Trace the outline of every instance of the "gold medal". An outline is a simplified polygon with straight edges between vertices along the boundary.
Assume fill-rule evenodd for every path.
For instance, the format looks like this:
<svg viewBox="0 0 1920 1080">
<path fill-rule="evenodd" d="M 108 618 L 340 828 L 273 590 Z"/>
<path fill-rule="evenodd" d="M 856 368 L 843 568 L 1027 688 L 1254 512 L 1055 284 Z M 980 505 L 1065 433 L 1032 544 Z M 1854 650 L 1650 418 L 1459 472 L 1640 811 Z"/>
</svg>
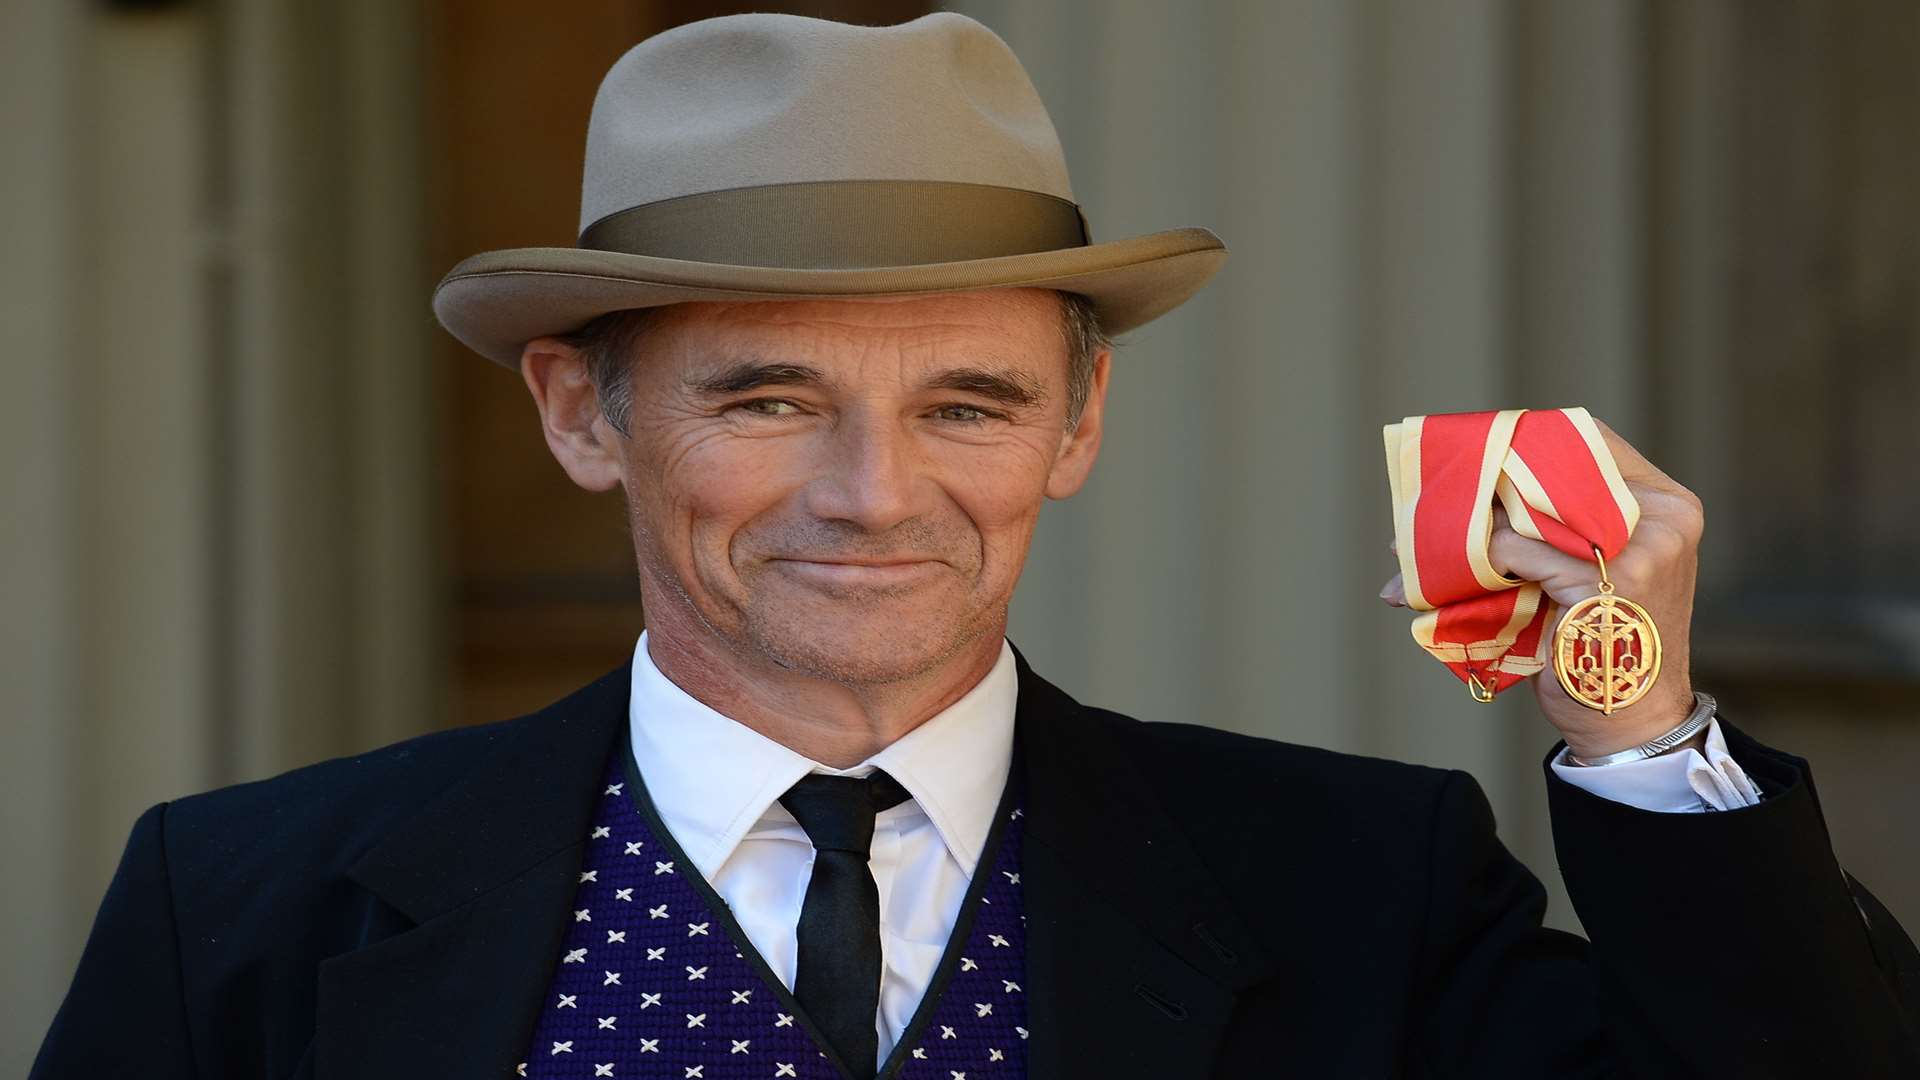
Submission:
<svg viewBox="0 0 1920 1080">
<path fill-rule="evenodd" d="M 1607 714 L 1630 705 L 1645 695 L 1657 678 L 1662 658 L 1658 631 L 1648 611 L 1632 601 L 1615 595 L 1598 546 L 1593 549 L 1600 570 L 1599 593 L 1569 607 L 1553 637 L 1552 664 L 1562 686 L 1576 702 Z"/>
</svg>

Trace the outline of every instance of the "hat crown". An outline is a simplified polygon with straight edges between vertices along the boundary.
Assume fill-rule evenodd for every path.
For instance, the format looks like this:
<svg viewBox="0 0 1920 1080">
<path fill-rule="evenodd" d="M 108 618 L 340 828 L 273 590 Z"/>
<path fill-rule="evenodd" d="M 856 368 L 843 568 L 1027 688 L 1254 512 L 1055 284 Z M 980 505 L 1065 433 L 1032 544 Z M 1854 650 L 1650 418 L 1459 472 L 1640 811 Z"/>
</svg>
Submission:
<svg viewBox="0 0 1920 1080">
<path fill-rule="evenodd" d="M 1023 189 L 1073 201 L 1065 160 L 1054 126 L 1023 66 L 1008 45 L 987 26 L 958 13 L 936 12 L 899 25 L 870 27 L 786 14 L 750 13 L 701 20 L 663 32 L 636 44 L 612 66 L 596 94 L 587 139 L 579 229 L 636 206 L 707 192 L 813 181 L 870 180 L 946 181 Z"/>
</svg>

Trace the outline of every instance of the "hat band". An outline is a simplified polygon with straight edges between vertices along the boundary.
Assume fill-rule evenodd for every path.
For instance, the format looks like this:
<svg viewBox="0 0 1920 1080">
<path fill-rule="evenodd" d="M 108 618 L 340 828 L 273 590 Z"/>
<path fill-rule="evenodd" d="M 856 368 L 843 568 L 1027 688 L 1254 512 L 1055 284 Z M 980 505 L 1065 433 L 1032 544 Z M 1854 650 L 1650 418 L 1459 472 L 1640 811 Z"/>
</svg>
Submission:
<svg viewBox="0 0 1920 1080">
<path fill-rule="evenodd" d="M 800 182 L 718 190 L 648 203 L 603 217 L 582 232 L 580 248 L 710 263 L 796 269 L 849 269 L 930 264 L 991 258 L 1085 246 L 1091 242 L 1078 204 L 1051 195 L 1022 189 L 951 181 L 881 180 L 840 180 Z"/>
</svg>

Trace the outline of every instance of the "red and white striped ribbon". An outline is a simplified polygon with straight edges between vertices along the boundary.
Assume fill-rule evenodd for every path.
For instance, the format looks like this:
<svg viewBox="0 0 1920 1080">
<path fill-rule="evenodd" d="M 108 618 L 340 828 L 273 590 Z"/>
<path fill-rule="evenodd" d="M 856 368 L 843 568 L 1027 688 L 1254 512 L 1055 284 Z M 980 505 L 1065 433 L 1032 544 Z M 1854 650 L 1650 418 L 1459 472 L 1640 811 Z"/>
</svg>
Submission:
<svg viewBox="0 0 1920 1080">
<path fill-rule="evenodd" d="M 1415 641 L 1467 683 L 1470 673 L 1493 694 L 1543 670 L 1550 660 L 1551 634 L 1562 610 L 1537 583 L 1506 577 L 1493 569 L 1489 548 L 1496 497 L 1517 532 L 1591 562 L 1595 545 L 1609 561 L 1625 547 L 1640 510 L 1590 414 L 1582 407 L 1539 410 L 1516 409 L 1408 417 L 1383 428 L 1399 561 L 1408 605 L 1418 612 L 1411 629 Z"/>
</svg>

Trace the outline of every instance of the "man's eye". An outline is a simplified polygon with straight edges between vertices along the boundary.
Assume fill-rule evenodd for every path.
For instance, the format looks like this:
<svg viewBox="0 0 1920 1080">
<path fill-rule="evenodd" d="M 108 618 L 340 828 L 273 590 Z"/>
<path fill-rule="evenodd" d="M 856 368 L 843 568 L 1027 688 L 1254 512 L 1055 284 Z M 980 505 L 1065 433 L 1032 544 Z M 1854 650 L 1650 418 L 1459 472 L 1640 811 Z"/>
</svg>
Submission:
<svg viewBox="0 0 1920 1080">
<path fill-rule="evenodd" d="M 798 411 L 798 407 L 794 402 L 784 399 L 760 398 L 736 403 L 734 407 L 760 416 L 778 416 L 793 415 Z"/>
<path fill-rule="evenodd" d="M 753 415 L 770 417 L 797 416 L 802 410 L 797 403 L 787 399 L 759 398 L 734 403 L 730 408 L 741 410 Z M 960 423 L 978 423 L 988 420 L 1001 418 L 999 414 L 971 405 L 955 403 L 937 407 L 936 412 L 941 418 Z"/>
<path fill-rule="evenodd" d="M 996 419 L 999 415 L 971 405 L 959 404 L 951 404 L 940 407 L 937 411 L 948 419 L 966 423 L 976 423 L 989 419 Z"/>
</svg>

